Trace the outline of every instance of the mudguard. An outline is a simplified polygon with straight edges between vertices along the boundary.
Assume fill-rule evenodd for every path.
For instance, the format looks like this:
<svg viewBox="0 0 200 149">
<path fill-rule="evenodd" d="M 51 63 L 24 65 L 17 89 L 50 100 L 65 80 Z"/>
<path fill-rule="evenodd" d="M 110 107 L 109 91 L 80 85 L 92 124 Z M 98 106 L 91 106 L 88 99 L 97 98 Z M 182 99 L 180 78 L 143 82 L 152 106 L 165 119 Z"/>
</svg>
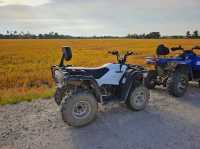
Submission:
<svg viewBox="0 0 200 149">
<path fill-rule="evenodd" d="M 130 92 L 133 87 L 136 87 L 142 84 L 143 84 L 143 75 L 144 71 L 138 71 L 132 70 L 128 70 L 124 75 L 124 76 L 120 82 L 121 94 L 121 100 L 122 98 L 125 102 L 128 99 Z"/>
<path fill-rule="evenodd" d="M 65 81 L 64 85 L 60 88 L 57 88 L 54 96 L 55 100 L 58 105 L 60 105 L 60 104 L 62 100 L 65 95 L 66 90 L 70 87 L 68 86 L 80 86 L 82 82 L 83 84 L 84 82 L 84 81 L 90 84 L 91 87 L 92 85 L 93 92 L 95 95 L 98 101 L 100 101 L 101 94 L 97 83 L 95 79 L 91 76 L 87 76 L 75 75 L 71 75 L 73 76 L 69 76 L 65 77 L 64 81 Z"/>
<path fill-rule="evenodd" d="M 101 94 L 100 88 L 99 88 L 98 84 L 93 76 L 88 76 L 76 75 L 72 75 L 65 78 L 65 84 L 68 85 L 68 84 L 75 85 L 81 85 L 81 83 L 88 83 L 93 90 L 93 94 L 94 93 L 98 100 L 100 100 Z"/>
</svg>

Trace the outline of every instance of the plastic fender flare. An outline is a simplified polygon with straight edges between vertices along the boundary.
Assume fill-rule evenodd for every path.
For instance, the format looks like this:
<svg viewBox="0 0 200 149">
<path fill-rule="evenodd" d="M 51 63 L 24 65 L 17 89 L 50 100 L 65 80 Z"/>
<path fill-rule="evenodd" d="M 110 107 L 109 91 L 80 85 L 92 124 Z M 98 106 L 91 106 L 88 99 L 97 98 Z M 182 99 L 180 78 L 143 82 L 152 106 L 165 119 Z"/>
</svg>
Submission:
<svg viewBox="0 0 200 149">
<path fill-rule="evenodd" d="M 99 102 L 101 96 L 101 92 L 99 87 L 98 84 L 94 78 L 95 77 L 89 76 L 75 75 L 72 76 L 68 76 L 70 77 L 65 78 L 65 85 L 70 84 L 70 82 L 76 81 L 81 82 L 87 81 L 88 82 L 93 86 L 94 90 L 93 89 L 94 93 L 98 99 Z"/>
<path fill-rule="evenodd" d="M 131 89 L 134 87 L 141 85 L 143 82 L 143 72 L 137 71 L 138 72 L 134 72 L 130 73 L 125 83 L 121 86 L 124 86 L 122 87 L 121 98 L 125 101 L 127 100 L 130 94 Z"/>
</svg>

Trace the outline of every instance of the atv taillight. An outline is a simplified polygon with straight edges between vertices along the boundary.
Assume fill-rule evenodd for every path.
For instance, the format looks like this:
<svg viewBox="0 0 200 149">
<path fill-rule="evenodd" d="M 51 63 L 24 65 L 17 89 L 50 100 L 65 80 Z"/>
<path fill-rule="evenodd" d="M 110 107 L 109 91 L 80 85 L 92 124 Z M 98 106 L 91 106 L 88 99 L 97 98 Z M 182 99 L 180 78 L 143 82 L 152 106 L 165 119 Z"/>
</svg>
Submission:
<svg viewBox="0 0 200 149">
<path fill-rule="evenodd" d="M 52 65 L 51 70 L 52 75 L 53 79 L 55 74 L 54 73 L 54 67 Z"/>
<path fill-rule="evenodd" d="M 52 78 L 55 79 L 55 71 L 57 68 L 56 67 L 58 66 L 52 66 L 51 68 Z"/>
</svg>

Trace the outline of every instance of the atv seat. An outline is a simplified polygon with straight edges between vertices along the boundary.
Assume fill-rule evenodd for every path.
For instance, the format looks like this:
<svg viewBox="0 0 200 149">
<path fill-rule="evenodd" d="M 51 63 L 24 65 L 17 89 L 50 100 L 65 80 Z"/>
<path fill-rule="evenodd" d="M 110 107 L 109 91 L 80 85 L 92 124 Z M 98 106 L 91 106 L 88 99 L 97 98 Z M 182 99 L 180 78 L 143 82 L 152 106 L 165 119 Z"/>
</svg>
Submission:
<svg viewBox="0 0 200 149">
<path fill-rule="evenodd" d="M 156 50 L 156 54 L 159 56 L 164 56 L 169 54 L 169 48 L 166 47 L 162 44 L 158 46 Z"/>
<path fill-rule="evenodd" d="M 92 76 L 96 79 L 98 79 L 102 77 L 107 71 L 108 73 L 108 68 L 104 67 L 96 67 L 92 68 L 78 67 L 68 67 L 66 70 L 72 75 L 79 75 L 88 76 Z"/>
</svg>

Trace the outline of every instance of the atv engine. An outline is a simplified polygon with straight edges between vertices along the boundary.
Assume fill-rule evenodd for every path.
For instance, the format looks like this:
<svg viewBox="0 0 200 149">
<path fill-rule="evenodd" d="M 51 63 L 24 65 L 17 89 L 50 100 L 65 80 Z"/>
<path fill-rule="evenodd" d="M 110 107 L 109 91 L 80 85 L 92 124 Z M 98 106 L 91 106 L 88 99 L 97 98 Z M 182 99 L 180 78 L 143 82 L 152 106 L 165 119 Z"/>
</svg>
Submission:
<svg viewBox="0 0 200 149">
<path fill-rule="evenodd" d="M 117 91 L 117 87 L 114 85 L 104 85 L 101 87 L 101 91 L 103 95 L 108 96 L 116 95 Z"/>
</svg>

